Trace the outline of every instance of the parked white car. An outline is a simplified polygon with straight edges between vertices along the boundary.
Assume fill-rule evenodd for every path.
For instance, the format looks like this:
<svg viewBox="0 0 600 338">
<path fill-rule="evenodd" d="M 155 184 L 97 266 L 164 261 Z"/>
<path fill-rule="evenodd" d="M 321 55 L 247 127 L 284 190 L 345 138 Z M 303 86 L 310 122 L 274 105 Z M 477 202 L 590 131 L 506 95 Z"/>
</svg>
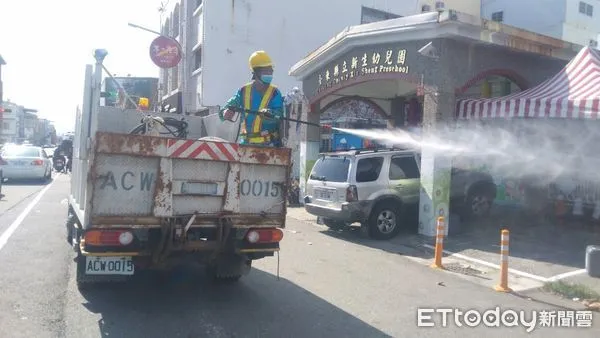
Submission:
<svg viewBox="0 0 600 338">
<path fill-rule="evenodd" d="M 52 163 L 44 150 L 40 147 L 28 145 L 12 145 L 6 146 L 2 149 L 1 156 L 3 160 L 2 169 L 3 177 L 8 180 L 15 179 L 34 179 L 47 180 L 51 178 L 52 170 Z"/>
</svg>

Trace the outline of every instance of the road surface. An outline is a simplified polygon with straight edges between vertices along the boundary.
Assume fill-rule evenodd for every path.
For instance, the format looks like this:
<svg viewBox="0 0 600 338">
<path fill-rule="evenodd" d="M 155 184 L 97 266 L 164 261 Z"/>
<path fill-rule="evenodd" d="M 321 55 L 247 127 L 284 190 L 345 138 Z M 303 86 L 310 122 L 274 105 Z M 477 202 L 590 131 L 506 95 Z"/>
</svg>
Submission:
<svg viewBox="0 0 600 338">
<path fill-rule="evenodd" d="M 276 276 L 278 262 L 273 258 L 256 262 L 254 271 L 236 285 L 216 286 L 206 281 L 202 273 L 191 270 L 176 271 L 170 274 L 143 274 L 129 283 L 107 286 L 80 293 L 74 282 L 74 255 L 65 241 L 64 223 L 69 182 L 67 175 L 56 176 L 49 184 L 6 184 L 0 207 L 0 337 L 314 337 L 505 337 L 509 335 L 542 337 L 599 337 L 598 328 L 537 329 L 528 335 L 523 326 L 507 329 L 456 327 L 451 320 L 448 328 L 439 327 L 441 321 L 437 318 L 435 328 L 425 328 L 417 326 L 417 309 L 436 307 L 485 310 L 499 306 L 516 310 L 553 309 L 548 305 L 497 292 L 445 273 L 428 268 L 394 252 L 380 250 L 339 238 L 319 227 L 305 222 L 289 219 L 282 245 L 279 281 Z"/>
</svg>

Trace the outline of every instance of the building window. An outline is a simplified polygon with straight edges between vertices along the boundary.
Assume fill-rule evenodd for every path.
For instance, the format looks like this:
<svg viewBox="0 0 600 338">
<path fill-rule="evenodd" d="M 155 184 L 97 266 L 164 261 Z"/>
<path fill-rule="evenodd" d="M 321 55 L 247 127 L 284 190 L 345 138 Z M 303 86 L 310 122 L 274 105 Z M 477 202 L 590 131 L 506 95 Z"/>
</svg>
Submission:
<svg viewBox="0 0 600 338">
<path fill-rule="evenodd" d="M 170 20 L 168 17 L 165 21 L 165 25 L 164 27 L 163 34 L 167 36 L 171 36 L 170 28 L 171 28 L 170 24 Z"/>
<path fill-rule="evenodd" d="M 200 69 L 202 66 L 202 55 L 201 50 L 202 52 L 202 47 L 201 47 L 194 51 L 194 55 L 195 61 L 194 59 L 195 65 L 194 70 Z"/>
<path fill-rule="evenodd" d="M 432 11 L 431 10 L 431 6 L 429 5 L 423 5 L 421 10 L 423 13 L 428 12 Z"/>
<path fill-rule="evenodd" d="M 593 17 L 593 6 L 582 1 L 580 1 L 579 4 L 579 12 L 590 17 Z"/>
<path fill-rule="evenodd" d="M 598 41 L 592 39 L 592 40 L 589 41 L 589 43 L 590 47 L 597 48 L 598 46 Z"/>
<path fill-rule="evenodd" d="M 174 9 L 173 18 L 173 36 L 175 37 L 179 36 L 180 26 L 180 9 L 179 4 L 176 4 Z"/>
<path fill-rule="evenodd" d="M 500 12 L 494 12 L 491 17 L 492 21 L 501 22 L 503 22 L 503 11 L 498 11 Z"/>
<path fill-rule="evenodd" d="M 196 0 L 196 9 L 202 5 L 203 1 L 201 0 Z"/>
<path fill-rule="evenodd" d="M 179 88 L 179 81 L 178 66 L 174 66 L 176 67 L 171 68 L 170 73 L 171 71 L 171 86 L 170 90 L 173 91 Z"/>
<path fill-rule="evenodd" d="M 3 124 L 3 129 L 5 130 L 9 130 L 10 128 L 10 123 L 6 122 L 4 123 Z"/>
<path fill-rule="evenodd" d="M 331 139 L 327 138 L 323 138 L 321 139 L 320 150 L 318 151 L 323 152 L 328 152 L 332 151 L 331 143 Z"/>
<path fill-rule="evenodd" d="M 398 18 L 402 16 L 391 13 L 363 6 L 362 5 L 361 18 L 361 24 L 369 23 Z"/>
</svg>

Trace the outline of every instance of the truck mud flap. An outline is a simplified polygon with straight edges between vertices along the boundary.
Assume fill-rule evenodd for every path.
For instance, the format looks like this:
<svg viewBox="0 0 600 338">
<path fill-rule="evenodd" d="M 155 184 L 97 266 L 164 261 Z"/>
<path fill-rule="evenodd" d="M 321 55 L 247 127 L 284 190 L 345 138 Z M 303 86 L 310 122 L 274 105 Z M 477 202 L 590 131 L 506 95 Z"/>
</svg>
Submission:
<svg viewBox="0 0 600 338">
<path fill-rule="evenodd" d="M 249 273 L 251 269 L 251 261 L 245 256 L 224 254 L 219 256 L 208 265 L 208 272 L 214 277 L 218 279 L 225 279 L 238 278 Z"/>
</svg>

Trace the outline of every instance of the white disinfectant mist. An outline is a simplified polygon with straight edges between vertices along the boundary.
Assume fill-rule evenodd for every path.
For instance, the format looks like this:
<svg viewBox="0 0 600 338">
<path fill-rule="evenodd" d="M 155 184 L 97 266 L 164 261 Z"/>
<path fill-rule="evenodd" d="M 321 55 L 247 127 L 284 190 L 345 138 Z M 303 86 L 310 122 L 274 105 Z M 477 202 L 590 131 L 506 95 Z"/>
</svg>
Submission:
<svg viewBox="0 0 600 338">
<path fill-rule="evenodd" d="M 482 164 L 496 175 L 518 179 L 530 178 L 542 184 L 554 182 L 558 177 L 575 177 L 580 181 L 591 181 L 600 182 L 600 149 L 596 145 L 600 143 L 600 123 L 593 121 L 585 121 L 538 119 L 524 119 L 513 121 L 506 120 L 478 123 L 462 124 L 452 128 L 446 127 L 439 131 L 425 134 L 413 132 L 403 129 L 357 129 L 331 128 L 338 131 L 369 139 L 386 146 L 425 151 L 438 155 L 453 157 L 453 166 L 458 167 L 476 162 Z"/>
</svg>

